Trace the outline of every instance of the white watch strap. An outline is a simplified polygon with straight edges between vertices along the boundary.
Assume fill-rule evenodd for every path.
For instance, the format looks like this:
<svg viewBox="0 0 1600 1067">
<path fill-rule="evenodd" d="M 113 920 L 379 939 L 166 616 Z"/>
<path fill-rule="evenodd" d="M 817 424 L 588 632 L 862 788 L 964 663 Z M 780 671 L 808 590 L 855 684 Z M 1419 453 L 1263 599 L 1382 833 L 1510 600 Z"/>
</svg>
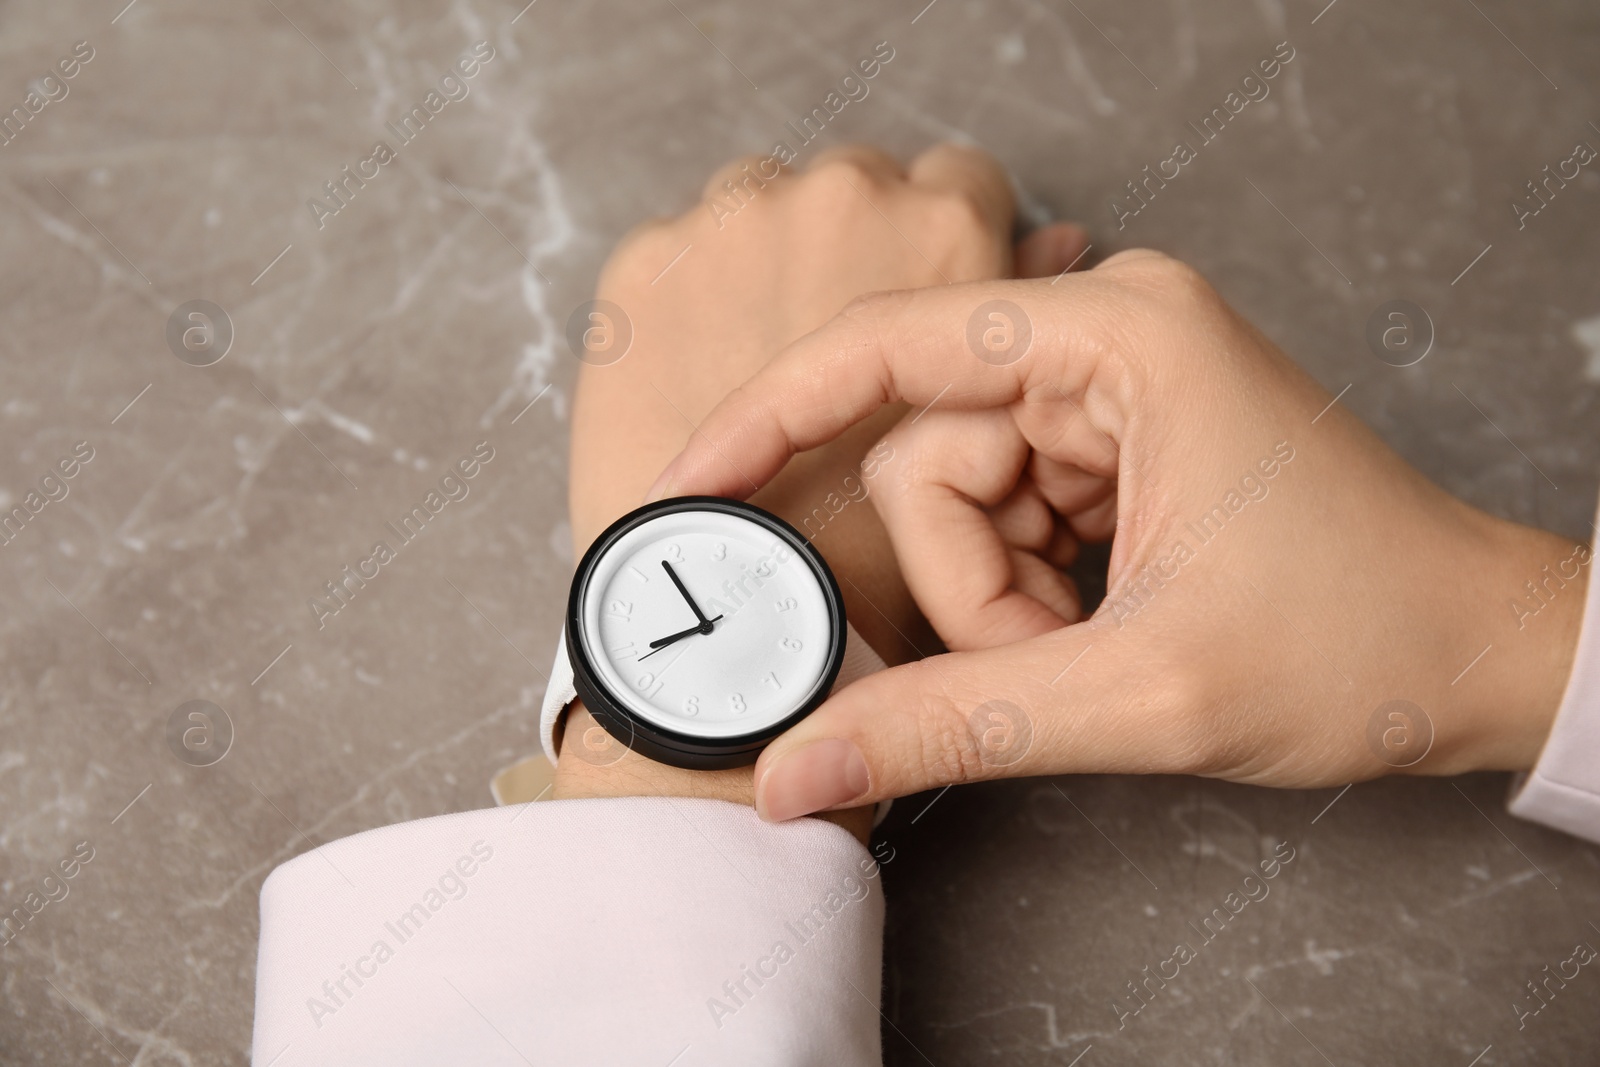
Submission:
<svg viewBox="0 0 1600 1067">
<path fill-rule="evenodd" d="M 553 766 L 557 763 L 558 749 L 556 738 L 557 727 L 567 707 L 576 697 L 574 673 L 565 644 L 565 626 L 561 631 L 540 713 L 540 739 L 545 756 Z"/>
<path fill-rule="evenodd" d="M 576 697 L 573 671 L 565 643 L 564 627 L 558 643 L 540 715 L 540 739 L 545 756 L 554 766 L 559 752 L 558 728 L 566 708 Z M 871 674 L 886 669 L 886 663 L 847 622 L 845 652 L 841 667 L 833 691 Z"/>
</svg>

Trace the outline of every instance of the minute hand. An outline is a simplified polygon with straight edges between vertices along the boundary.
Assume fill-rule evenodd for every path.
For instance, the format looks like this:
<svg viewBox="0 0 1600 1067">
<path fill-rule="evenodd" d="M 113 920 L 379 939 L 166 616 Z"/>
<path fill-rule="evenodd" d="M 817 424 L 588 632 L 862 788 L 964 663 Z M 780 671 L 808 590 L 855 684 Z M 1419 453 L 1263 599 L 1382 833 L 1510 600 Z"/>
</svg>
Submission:
<svg viewBox="0 0 1600 1067">
<path fill-rule="evenodd" d="M 668 561 L 663 560 L 662 565 L 678 590 L 687 602 L 703 627 L 710 622 L 703 613 L 687 590 L 684 584 Z"/>
</svg>

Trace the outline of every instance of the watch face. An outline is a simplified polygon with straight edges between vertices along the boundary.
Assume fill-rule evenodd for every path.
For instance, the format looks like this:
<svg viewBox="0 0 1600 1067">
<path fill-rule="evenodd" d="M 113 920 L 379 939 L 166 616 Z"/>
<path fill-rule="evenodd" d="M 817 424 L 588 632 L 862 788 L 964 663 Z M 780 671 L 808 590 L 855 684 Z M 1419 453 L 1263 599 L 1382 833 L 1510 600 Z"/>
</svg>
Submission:
<svg viewBox="0 0 1600 1067">
<path fill-rule="evenodd" d="M 587 552 L 575 578 L 568 627 L 576 678 L 588 684 L 579 690 L 609 730 L 619 732 L 601 711 L 626 721 L 626 744 L 645 738 L 714 758 L 721 751 L 747 763 L 763 743 L 821 702 L 838 671 L 844 640 L 843 608 L 836 585 L 819 555 L 787 524 L 754 506 L 715 498 L 680 498 L 646 506 L 616 522 Z M 646 754 L 683 763 L 646 745 Z"/>
</svg>

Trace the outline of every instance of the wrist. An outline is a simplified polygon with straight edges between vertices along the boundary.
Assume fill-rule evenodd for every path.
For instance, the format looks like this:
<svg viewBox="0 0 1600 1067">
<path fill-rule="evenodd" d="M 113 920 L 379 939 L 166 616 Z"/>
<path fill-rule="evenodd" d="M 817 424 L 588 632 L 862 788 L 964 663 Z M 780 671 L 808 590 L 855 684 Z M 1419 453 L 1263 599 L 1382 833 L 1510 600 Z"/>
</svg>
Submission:
<svg viewBox="0 0 1600 1067">
<path fill-rule="evenodd" d="M 717 799 L 754 808 L 753 765 L 719 770 L 690 770 L 661 763 L 627 749 L 594 720 L 580 700 L 572 702 L 558 731 L 559 755 L 551 795 L 552 799 L 612 798 L 646 796 L 674 796 Z M 844 827 L 865 845 L 870 835 L 874 809 L 866 807 L 843 811 L 818 813 L 818 817 Z"/>
<path fill-rule="evenodd" d="M 1560 708 L 1576 654 L 1590 578 L 1592 552 L 1587 545 L 1540 530 L 1505 522 L 1497 532 L 1499 543 L 1487 597 L 1489 625 L 1476 628 L 1489 648 L 1474 670 L 1487 668 L 1469 689 L 1468 711 L 1478 727 L 1473 769 L 1524 771 L 1535 766 Z M 1468 673 L 1454 688 L 1464 688 L 1473 677 Z"/>
</svg>

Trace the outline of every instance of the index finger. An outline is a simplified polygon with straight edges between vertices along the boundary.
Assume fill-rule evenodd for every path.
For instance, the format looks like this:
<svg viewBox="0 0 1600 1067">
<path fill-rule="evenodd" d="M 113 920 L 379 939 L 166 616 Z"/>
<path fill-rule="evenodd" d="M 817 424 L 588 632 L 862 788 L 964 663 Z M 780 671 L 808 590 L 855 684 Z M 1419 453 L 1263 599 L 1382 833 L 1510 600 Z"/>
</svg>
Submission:
<svg viewBox="0 0 1600 1067">
<path fill-rule="evenodd" d="M 1128 291 L 1109 281 L 1103 269 L 1046 280 L 994 281 L 874 294 L 857 301 L 828 323 L 795 342 L 716 406 L 650 490 L 648 501 L 671 495 L 704 494 L 745 499 L 769 481 L 794 454 L 828 443 L 887 403 L 903 401 L 920 410 L 990 408 L 1009 404 L 1042 387 L 1060 392 L 1040 399 L 1071 398 L 1075 404 L 1128 337 Z"/>
</svg>

